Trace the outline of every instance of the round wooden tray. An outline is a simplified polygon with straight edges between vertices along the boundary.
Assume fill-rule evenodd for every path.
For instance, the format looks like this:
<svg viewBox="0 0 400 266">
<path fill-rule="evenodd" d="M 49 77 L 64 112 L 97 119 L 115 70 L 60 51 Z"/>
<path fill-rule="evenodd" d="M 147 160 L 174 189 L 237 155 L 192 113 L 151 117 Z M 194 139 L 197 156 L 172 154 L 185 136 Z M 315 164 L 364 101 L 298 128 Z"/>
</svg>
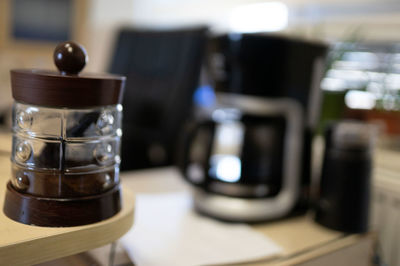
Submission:
<svg viewBox="0 0 400 266">
<path fill-rule="evenodd" d="M 132 193 L 122 185 L 122 210 L 114 216 L 104 221 L 88 225 L 82 226 L 55 228 L 53 227 L 41 227 L 22 224 L 9 219 L 1 210 L 0 214 L 0 265 L 30 265 L 86 251 L 113 242 L 119 238 L 129 230 L 133 223 L 134 203 L 134 198 Z M 10 174 L 10 167 L 9 156 L 0 156 L 0 206 L 3 206 L 6 184 L 9 179 Z"/>
</svg>

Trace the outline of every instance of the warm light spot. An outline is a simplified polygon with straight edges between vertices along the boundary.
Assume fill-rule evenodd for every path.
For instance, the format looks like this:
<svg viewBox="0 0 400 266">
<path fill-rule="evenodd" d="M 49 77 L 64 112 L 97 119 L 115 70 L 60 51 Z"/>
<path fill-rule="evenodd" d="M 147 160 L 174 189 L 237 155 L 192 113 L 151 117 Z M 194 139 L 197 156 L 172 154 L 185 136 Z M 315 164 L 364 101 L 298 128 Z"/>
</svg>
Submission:
<svg viewBox="0 0 400 266">
<path fill-rule="evenodd" d="M 287 26 L 288 20 L 288 9 L 286 5 L 280 2 L 268 2 L 264 3 L 260 3 L 244 5 L 240 6 L 236 8 L 231 12 L 230 19 L 230 25 L 231 29 L 235 32 L 265 32 L 278 31 L 283 29 Z"/>
</svg>

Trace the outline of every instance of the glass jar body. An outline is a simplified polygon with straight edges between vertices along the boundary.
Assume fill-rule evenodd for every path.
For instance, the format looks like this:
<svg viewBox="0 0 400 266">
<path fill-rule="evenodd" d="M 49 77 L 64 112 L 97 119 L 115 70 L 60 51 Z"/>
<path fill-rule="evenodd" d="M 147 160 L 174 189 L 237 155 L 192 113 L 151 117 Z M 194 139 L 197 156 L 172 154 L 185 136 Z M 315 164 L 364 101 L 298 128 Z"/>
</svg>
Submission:
<svg viewBox="0 0 400 266">
<path fill-rule="evenodd" d="M 102 193 L 111 189 L 119 184 L 120 145 L 121 129 L 122 105 L 105 106 L 83 109 L 54 108 L 28 105 L 21 103 L 15 102 L 13 106 L 13 143 L 11 160 L 12 164 L 12 185 L 17 191 L 41 197 L 68 198 L 87 196 Z"/>
</svg>

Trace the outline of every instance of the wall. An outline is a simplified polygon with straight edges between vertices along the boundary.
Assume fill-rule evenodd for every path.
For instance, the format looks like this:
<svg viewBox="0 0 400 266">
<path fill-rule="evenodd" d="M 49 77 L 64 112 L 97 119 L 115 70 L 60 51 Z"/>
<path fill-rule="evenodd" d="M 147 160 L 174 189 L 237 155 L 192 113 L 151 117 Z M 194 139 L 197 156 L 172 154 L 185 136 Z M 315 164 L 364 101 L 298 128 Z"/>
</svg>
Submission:
<svg viewBox="0 0 400 266">
<path fill-rule="evenodd" d="M 355 30 L 359 30 L 361 37 L 366 40 L 391 40 L 396 41 L 400 40 L 400 36 L 396 31 L 400 25 L 400 2 L 389 0 L 327 0 L 323 1 L 309 0 L 280 0 L 289 7 L 289 27 L 282 33 L 293 35 L 334 41 L 348 38 Z M 171 27 L 182 25 L 207 24 L 212 26 L 213 31 L 222 32 L 229 30 L 229 15 L 233 8 L 243 4 L 266 2 L 258 0 L 220 0 L 216 1 L 210 0 L 134 0 L 133 21 L 136 25 Z"/>
<path fill-rule="evenodd" d="M 100 72 L 107 70 L 117 31 L 123 25 L 133 25 L 134 7 L 133 8 L 134 0 L 118 0 L 114 1 L 106 0 L 90 0 L 89 5 L 88 24 L 87 37 L 85 41 L 88 50 L 90 54 L 90 61 L 87 67 L 87 71 Z"/>
<path fill-rule="evenodd" d="M 239 5 L 262 2 L 258 0 L 119 0 L 112 1 L 106 0 L 88 0 L 88 5 L 85 26 L 85 33 L 79 41 L 83 43 L 89 52 L 90 58 L 86 71 L 98 72 L 107 70 L 114 42 L 118 28 L 124 25 L 168 28 L 204 24 L 210 25 L 215 32 L 226 32 L 229 28 L 229 15 L 231 10 Z M 290 7 L 289 27 L 282 33 L 314 39 L 323 39 L 332 41 L 344 39 L 348 39 L 356 29 L 360 29 L 360 38 L 364 40 L 400 41 L 400 35 L 398 31 L 400 24 L 400 4 L 389 0 L 380 1 L 376 0 L 353 0 L 349 1 L 341 0 L 328 0 L 323 2 L 312 0 L 282 0 Z M 49 59 L 43 55 L 49 51 L 37 53 L 37 59 L 27 65 L 21 52 L 16 53 L 0 50 L 0 110 L 11 102 L 10 90 L 8 80 L 8 69 L 19 67 L 52 67 Z M 12 58 L 14 53 L 18 60 Z"/>
</svg>

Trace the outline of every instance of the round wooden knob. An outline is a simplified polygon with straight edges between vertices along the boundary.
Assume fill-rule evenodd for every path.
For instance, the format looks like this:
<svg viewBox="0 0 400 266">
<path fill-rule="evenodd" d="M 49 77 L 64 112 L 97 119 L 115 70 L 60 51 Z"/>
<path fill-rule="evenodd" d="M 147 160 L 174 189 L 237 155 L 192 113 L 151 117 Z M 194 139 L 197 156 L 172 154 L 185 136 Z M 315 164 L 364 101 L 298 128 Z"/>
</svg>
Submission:
<svg viewBox="0 0 400 266">
<path fill-rule="evenodd" d="M 74 42 L 69 41 L 58 44 L 56 48 L 55 47 L 53 58 L 54 56 L 54 62 L 57 67 L 62 74 L 71 75 L 75 75 L 79 73 L 85 66 L 88 60 L 88 57 L 85 49 L 80 45 Z"/>
</svg>

